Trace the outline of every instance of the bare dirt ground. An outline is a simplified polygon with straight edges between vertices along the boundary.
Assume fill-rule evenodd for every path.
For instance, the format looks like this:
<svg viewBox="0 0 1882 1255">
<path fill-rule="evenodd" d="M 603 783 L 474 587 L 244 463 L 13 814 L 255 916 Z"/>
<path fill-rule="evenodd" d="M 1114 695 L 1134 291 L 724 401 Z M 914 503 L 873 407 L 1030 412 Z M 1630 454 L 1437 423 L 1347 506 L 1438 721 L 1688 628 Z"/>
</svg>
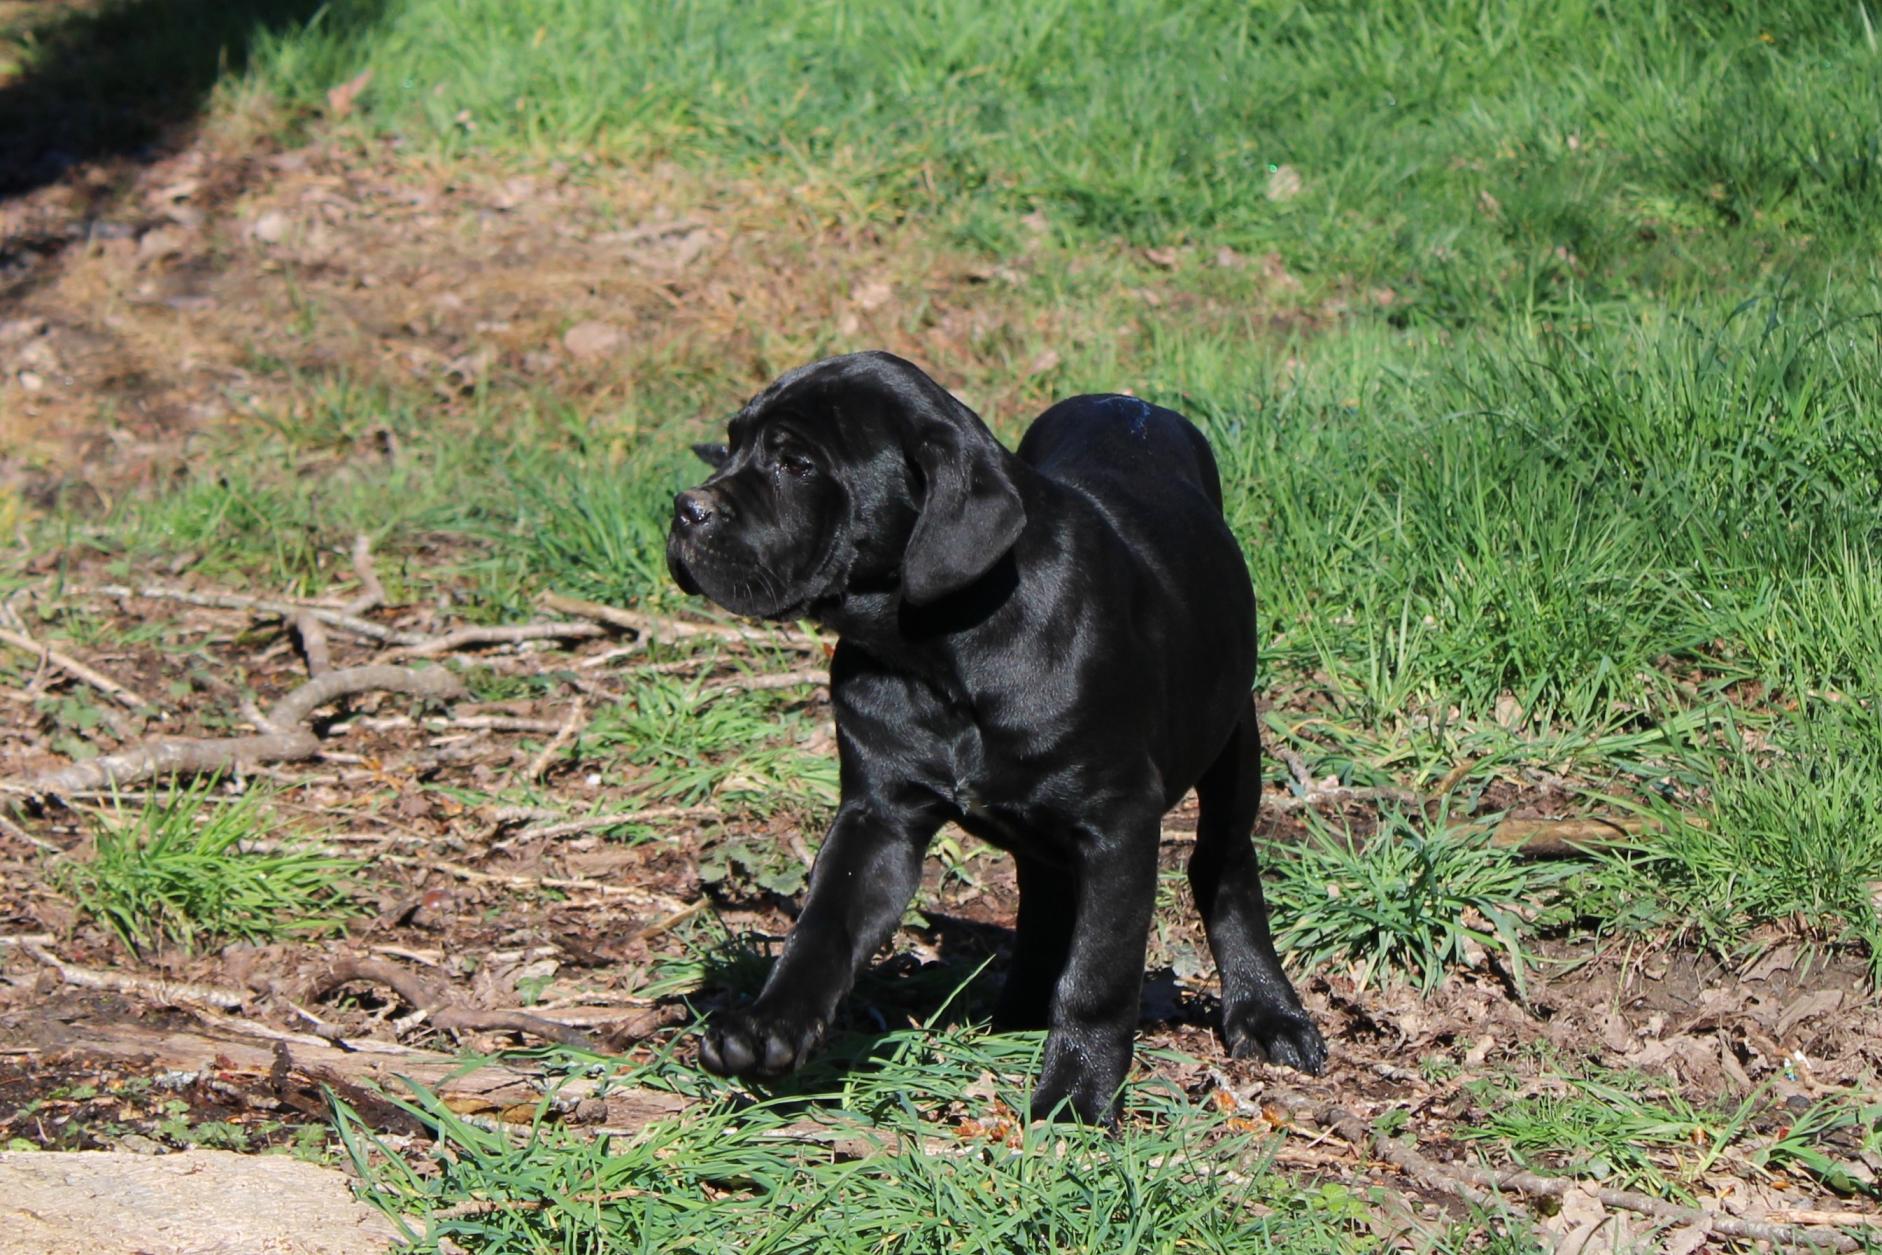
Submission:
<svg viewBox="0 0 1882 1255">
<path fill-rule="evenodd" d="M 1025 258 L 994 270 L 847 222 L 824 190 L 705 187 L 672 170 L 473 175 L 387 149 L 220 150 L 206 139 L 149 162 L 87 169 L 0 205 L 0 495 L 15 517 L 77 493 L 107 504 L 175 472 L 202 434 L 296 400 L 292 372 L 336 369 L 428 389 L 445 415 L 480 384 L 550 388 L 598 403 L 642 386 L 649 374 L 735 356 L 753 383 L 794 362 L 805 344 L 778 329 L 841 326 L 971 382 L 977 404 L 1012 411 L 1051 387 L 1043 350 L 1056 336 L 1131 335 L 1021 305 Z M 537 766 L 575 704 L 623 701 L 635 630 L 548 614 L 592 634 L 451 649 L 497 671 L 554 677 L 534 698 L 415 706 L 409 697 L 366 691 L 324 708 L 310 756 L 248 769 L 374 876 L 375 908 L 336 939 L 134 959 L 47 883 L 48 855 L 84 847 L 100 796 L 77 789 L 69 806 L 23 798 L 0 830 L 0 1146 L 156 1151 L 188 1145 L 282 1146 L 323 1136 L 328 1086 L 394 1137 L 417 1129 L 371 1088 L 394 1071 L 436 1082 L 465 1113 L 529 1119 L 544 1080 L 526 1058 L 452 1075 L 457 1056 L 561 1037 L 632 1055 L 663 1049 L 692 1019 L 684 997 L 642 993 L 652 976 L 694 955 L 681 934 L 710 913 L 732 934 L 782 935 L 790 902 L 701 883 L 699 853 L 736 836 L 803 850 L 791 816 L 645 806 L 631 773 L 603 779 L 577 760 L 541 764 L 554 813 L 500 813 L 451 801 L 449 785 L 481 790 Z M 1210 974 L 1192 911 L 1166 912 L 1154 948 L 1143 1039 L 1209 1062 L 1170 1078 L 1262 1119 L 1305 1127 L 1335 1107 L 1365 1123 L 1391 1110 L 1429 1161 L 1470 1161 L 1456 1131 L 1484 1118 L 1488 1093 L 1471 1085 L 1494 1068 L 1545 1094 L 1578 1061 L 1645 1073 L 1693 1104 L 1725 1106 L 1768 1084 L 1772 1126 L 1812 1100 L 1875 1080 L 1882 1026 L 1861 966 L 1779 944 L 1749 970 L 1728 970 L 1684 951 L 1577 953 L 1532 977 L 1526 1002 L 1490 958 L 1429 994 L 1359 987 L 1350 971 L 1309 973 L 1302 990 L 1334 1048 L 1327 1075 L 1311 1079 L 1224 1059 L 1208 1025 Z M 271 611 L 74 591 L 110 581 L 100 557 L 65 554 L 67 591 L 97 622 L 84 662 L 159 704 L 160 722 L 115 712 L 95 736 L 107 753 L 154 735 L 229 736 L 232 696 L 134 632 L 152 624 L 272 700 L 308 681 L 308 659 Z M 934 865 L 921 902 L 931 928 L 904 931 L 890 965 L 967 971 L 1006 942 L 1015 886 L 1003 860 L 976 859 L 972 885 Z M 1443 1194 L 1410 1168 L 1349 1143 L 1328 1120 L 1326 1140 L 1282 1152 L 1293 1169 L 1391 1189 L 1381 1232 L 1416 1232 Z M 1699 1183 L 1707 1207 L 1762 1218 L 1873 1208 L 1725 1157 Z M 82 682 L 49 664 L 21 691 L 1 692 L 0 776 L 21 782 L 66 764 L 33 701 Z M 596 1129 L 629 1127 L 677 1109 L 678 1099 L 653 1093 L 590 1095 L 567 1088 L 559 1118 Z M 369 604 L 357 615 L 384 632 L 434 638 L 461 625 L 434 605 Z M 382 660 L 389 642 L 329 626 L 326 643 L 334 670 Z M 592 811 L 636 816 L 662 839 L 622 843 L 562 821 Z M 854 1013 L 912 1022 L 924 1012 L 886 997 Z M 342 569 L 319 606 L 337 610 L 363 585 Z M 1554 1224 L 1578 1233 L 1602 1207 L 1583 1198 Z M 184 564 L 138 580 L 203 592 Z M 1167 864 L 1183 862 L 1188 814 L 1169 822 Z M 1291 840 L 1296 820 L 1270 808 L 1265 835 Z M 723 654 L 706 682 L 738 678 Z M 814 687 L 799 699 L 827 719 Z M 220 589 L 266 599 L 280 589 Z"/>
</svg>

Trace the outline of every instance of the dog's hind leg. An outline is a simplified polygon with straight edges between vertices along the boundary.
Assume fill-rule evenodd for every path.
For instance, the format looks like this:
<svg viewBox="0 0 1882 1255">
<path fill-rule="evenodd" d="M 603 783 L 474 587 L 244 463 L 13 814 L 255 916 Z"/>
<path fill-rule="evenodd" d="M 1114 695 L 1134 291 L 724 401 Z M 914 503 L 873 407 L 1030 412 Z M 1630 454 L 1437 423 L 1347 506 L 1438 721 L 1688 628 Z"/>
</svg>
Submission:
<svg viewBox="0 0 1882 1255">
<path fill-rule="evenodd" d="M 1232 1057 L 1259 1057 L 1318 1074 L 1327 1056 L 1324 1040 L 1303 1011 L 1297 994 L 1282 969 L 1272 943 L 1252 833 L 1260 799 L 1259 728 L 1252 700 L 1218 757 L 1197 784 L 1200 812 L 1196 845 L 1188 865 L 1189 878 L 1221 979 L 1224 1040 Z"/>
</svg>

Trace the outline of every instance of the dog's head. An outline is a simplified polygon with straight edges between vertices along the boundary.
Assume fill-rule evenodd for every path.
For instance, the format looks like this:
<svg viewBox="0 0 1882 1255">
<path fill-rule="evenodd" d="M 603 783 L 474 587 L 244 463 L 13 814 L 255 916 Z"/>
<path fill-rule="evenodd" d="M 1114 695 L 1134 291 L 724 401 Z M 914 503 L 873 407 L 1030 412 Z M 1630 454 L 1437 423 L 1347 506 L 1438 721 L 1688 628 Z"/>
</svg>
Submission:
<svg viewBox="0 0 1882 1255">
<path fill-rule="evenodd" d="M 976 581 L 1010 549 L 1026 521 L 1010 458 L 978 417 L 912 364 L 886 353 L 870 352 L 827 359 L 782 375 L 730 420 L 728 444 L 695 446 L 715 471 L 702 485 L 678 494 L 667 546 L 669 568 L 678 584 L 740 614 L 772 618 L 800 617 L 814 604 L 855 590 L 900 587 L 904 601 L 923 606 Z"/>
</svg>

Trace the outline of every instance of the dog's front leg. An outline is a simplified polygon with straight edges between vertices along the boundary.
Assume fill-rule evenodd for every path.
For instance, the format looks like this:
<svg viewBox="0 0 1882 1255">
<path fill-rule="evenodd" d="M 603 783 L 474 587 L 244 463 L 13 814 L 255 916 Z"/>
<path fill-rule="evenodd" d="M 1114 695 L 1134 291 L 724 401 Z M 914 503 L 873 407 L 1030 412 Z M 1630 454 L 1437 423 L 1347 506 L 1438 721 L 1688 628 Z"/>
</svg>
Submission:
<svg viewBox="0 0 1882 1255">
<path fill-rule="evenodd" d="M 836 1009 L 858 972 L 895 929 L 918 886 L 923 854 L 941 819 L 867 800 L 844 800 L 814 864 L 804 908 L 760 994 L 750 1009 L 716 1014 L 700 1045 L 700 1063 L 718 1075 L 777 1076 L 799 1068 L 824 1038 Z"/>
<path fill-rule="evenodd" d="M 1053 996 L 1041 1078 L 1030 1106 L 1035 1119 L 1065 1114 L 1061 1103 L 1086 1122 L 1107 1123 L 1115 1119 L 1117 1095 L 1131 1063 L 1133 1037 L 1139 1014 L 1144 961 L 1156 890 L 1159 811 L 1153 806 L 1107 817 L 1104 830 L 1083 832 L 1072 865 L 1074 913 L 1069 956 Z"/>
</svg>

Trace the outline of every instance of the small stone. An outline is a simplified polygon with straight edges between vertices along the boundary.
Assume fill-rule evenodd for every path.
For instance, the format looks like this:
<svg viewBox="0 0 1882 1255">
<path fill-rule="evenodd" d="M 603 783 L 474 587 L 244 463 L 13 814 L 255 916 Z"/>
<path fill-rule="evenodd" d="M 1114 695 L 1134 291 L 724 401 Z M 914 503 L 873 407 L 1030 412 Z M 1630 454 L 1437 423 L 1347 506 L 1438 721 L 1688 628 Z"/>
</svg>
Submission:
<svg viewBox="0 0 1882 1255">
<path fill-rule="evenodd" d="M 45 383 L 43 377 L 33 371 L 21 371 L 18 376 L 18 380 L 21 386 L 25 391 L 35 393 L 43 390 Z"/>
<path fill-rule="evenodd" d="M 858 285 L 852 290 L 850 299 L 857 307 L 866 312 L 875 310 L 886 304 L 893 297 L 893 290 L 888 283 L 877 280 L 872 280 Z"/>
<path fill-rule="evenodd" d="M 143 234 L 138 241 L 137 256 L 140 261 L 155 261 L 182 254 L 191 236 L 179 227 L 158 227 Z"/>
<path fill-rule="evenodd" d="M 1303 180 L 1299 171 L 1290 165 L 1283 164 L 1276 167 L 1270 172 L 1267 182 L 1265 196 L 1272 202 L 1284 202 L 1292 199 L 1299 194 L 1303 186 Z"/>
<path fill-rule="evenodd" d="M 609 324 L 597 321 L 584 321 L 570 328 L 562 338 L 562 345 L 566 351 L 579 360 L 603 357 L 618 348 L 623 339 L 621 331 Z"/>
<path fill-rule="evenodd" d="M 27 317 L 0 321 L 0 347 L 45 334 L 48 328 L 47 320 L 39 317 Z"/>
<path fill-rule="evenodd" d="M 252 237 L 265 244 L 278 244 L 285 238 L 289 225 L 289 218 L 279 210 L 270 210 L 257 217 L 251 228 Z"/>
</svg>

